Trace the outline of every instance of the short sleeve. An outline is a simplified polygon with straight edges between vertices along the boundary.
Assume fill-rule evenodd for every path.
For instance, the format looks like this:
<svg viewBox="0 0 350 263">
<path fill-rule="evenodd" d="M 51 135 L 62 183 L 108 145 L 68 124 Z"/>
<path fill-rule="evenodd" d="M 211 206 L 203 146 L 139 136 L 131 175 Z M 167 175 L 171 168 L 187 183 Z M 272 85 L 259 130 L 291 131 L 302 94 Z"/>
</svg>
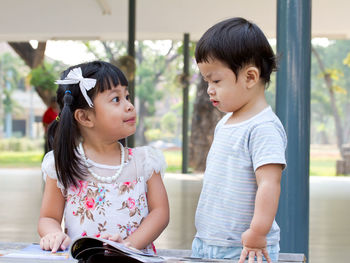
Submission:
<svg viewBox="0 0 350 263">
<path fill-rule="evenodd" d="M 286 166 L 285 151 L 287 144 L 287 140 L 285 132 L 282 125 L 279 125 L 273 122 L 266 122 L 258 125 L 252 129 L 249 140 L 249 150 L 253 165 L 254 171 L 261 166 L 268 164 L 283 164 L 283 170 Z"/>
<path fill-rule="evenodd" d="M 57 187 L 63 190 L 64 188 L 64 187 L 59 181 L 57 177 L 57 175 L 55 167 L 55 163 L 53 151 L 50 151 L 44 156 L 41 167 L 43 175 L 43 178 L 45 182 L 48 175 L 51 179 L 57 180 Z"/>
<path fill-rule="evenodd" d="M 144 146 L 143 149 L 144 158 L 143 159 L 143 163 L 144 177 L 146 181 L 150 179 L 154 172 L 159 173 L 162 177 L 163 178 L 167 166 L 165 160 L 163 153 L 160 150 L 150 146 Z"/>
</svg>

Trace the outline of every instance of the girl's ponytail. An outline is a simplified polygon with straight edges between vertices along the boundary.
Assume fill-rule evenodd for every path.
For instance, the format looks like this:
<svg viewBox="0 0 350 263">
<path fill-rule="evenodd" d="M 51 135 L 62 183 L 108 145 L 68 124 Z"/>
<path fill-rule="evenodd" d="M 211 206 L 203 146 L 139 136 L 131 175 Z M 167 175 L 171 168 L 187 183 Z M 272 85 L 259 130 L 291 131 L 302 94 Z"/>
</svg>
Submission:
<svg viewBox="0 0 350 263">
<path fill-rule="evenodd" d="M 74 98 L 70 90 L 66 90 L 62 100 L 64 104 L 60 114 L 60 119 L 57 126 L 57 132 L 55 132 L 54 140 L 53 145 L 55 161 L 55 166 L 58 178 L 58 179 L 64 186 L 66 189 L 69 185 L 73 184 L 77 187 L 77 180 L 82 178 L 82 173 L 81 169 L 79 165 L 79 159 L 76 153 L 77 139 L 79 136 L 78 131 L 71 107 L 74 101 Z"/>
<path fill-rule="evenodd" d="M 51 123 L 48 127 L 47 134 L 47 139 L 46 137 L 47 142 L 48 150 L 49 151 L 53 150 L 54 144 L 54 139 L 58 125 L 58 118 Z"/>
</svg>

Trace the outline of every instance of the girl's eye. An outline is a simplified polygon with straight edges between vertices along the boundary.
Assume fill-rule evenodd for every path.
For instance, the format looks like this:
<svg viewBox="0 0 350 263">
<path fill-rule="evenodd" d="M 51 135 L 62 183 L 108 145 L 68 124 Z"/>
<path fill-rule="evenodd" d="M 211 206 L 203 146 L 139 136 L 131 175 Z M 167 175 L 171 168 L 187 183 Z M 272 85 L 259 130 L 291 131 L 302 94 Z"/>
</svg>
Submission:
<svg viewBox="0 0 350 263">
<path fill-rule="evenodd" d="M 216 84 L 220 82 L 220 80 L 214 80 L 214 81 L 212 82 Z"/>
<path fill-rule="evenodd" d="M 130 99 L 130 95 L 128 95 L 125 97 L 127 98 L 125 99 L 129 101 Z"/>
<path fill-rule="evenodd" d="M 111 100 L 114 102 L 119 102 L 119 97 L 116 97 Z"/>
</svg>

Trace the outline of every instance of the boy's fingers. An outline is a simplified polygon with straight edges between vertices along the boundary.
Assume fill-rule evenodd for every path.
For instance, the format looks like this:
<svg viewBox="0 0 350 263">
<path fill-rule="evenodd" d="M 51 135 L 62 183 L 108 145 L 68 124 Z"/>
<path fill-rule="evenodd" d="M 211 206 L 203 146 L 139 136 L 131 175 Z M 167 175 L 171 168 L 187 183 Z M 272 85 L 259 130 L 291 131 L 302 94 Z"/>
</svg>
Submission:
<svg viewBox="0 0 350 263">
<path fill-rule="evenodd" d="M 250 251 L 249 254 L 248 263 L 254 263 L 255 259 L 255 251 Z"/>
<path fill-rule="evenodd" d="M 265 247 L 262 251 L 263 254 L 265 258 L 268 263 L 272 263 L 272 261 L 270 257 L 266 248 Z"/>
<path fill-rule="evenodd" d="M 239 259 L 238 263 L 244 263 L 245 260 L 248 254 L 248 250 L 247 252 L 246 248 L 243 248 L 243 249 L 241 253 L 240 259 Z"/>
</svg>

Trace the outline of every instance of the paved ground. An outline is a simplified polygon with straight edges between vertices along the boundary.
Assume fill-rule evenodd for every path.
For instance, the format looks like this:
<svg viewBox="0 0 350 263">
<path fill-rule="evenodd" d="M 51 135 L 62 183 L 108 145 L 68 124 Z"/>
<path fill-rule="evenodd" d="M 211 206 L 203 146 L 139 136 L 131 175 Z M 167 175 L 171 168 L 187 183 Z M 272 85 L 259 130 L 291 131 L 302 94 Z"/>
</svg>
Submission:
<svg viewBox="0 0 350 263">
<path fill-rule="evenodd" d="M 350 214 L 350 177 L 311 177 L 310 182 L 310 263 L 349 262 L 348 250 L 350 246 L 350 226 L 349 222 Z M 0 241 L 27 242 L 39 241 L 36 229 L 40 206 L 42 190 L 42 182 L 40 169 L 0 169 Z M 171 209 L 171 220 L 168 227 L 155 243 L 160 248 L 190 249 L 192 238 L 195 233 L 193 220 L 197 202 L 201 187 L 201 175 L 166 174 L 165 183 L 169 197 Z"/>
</svg>

